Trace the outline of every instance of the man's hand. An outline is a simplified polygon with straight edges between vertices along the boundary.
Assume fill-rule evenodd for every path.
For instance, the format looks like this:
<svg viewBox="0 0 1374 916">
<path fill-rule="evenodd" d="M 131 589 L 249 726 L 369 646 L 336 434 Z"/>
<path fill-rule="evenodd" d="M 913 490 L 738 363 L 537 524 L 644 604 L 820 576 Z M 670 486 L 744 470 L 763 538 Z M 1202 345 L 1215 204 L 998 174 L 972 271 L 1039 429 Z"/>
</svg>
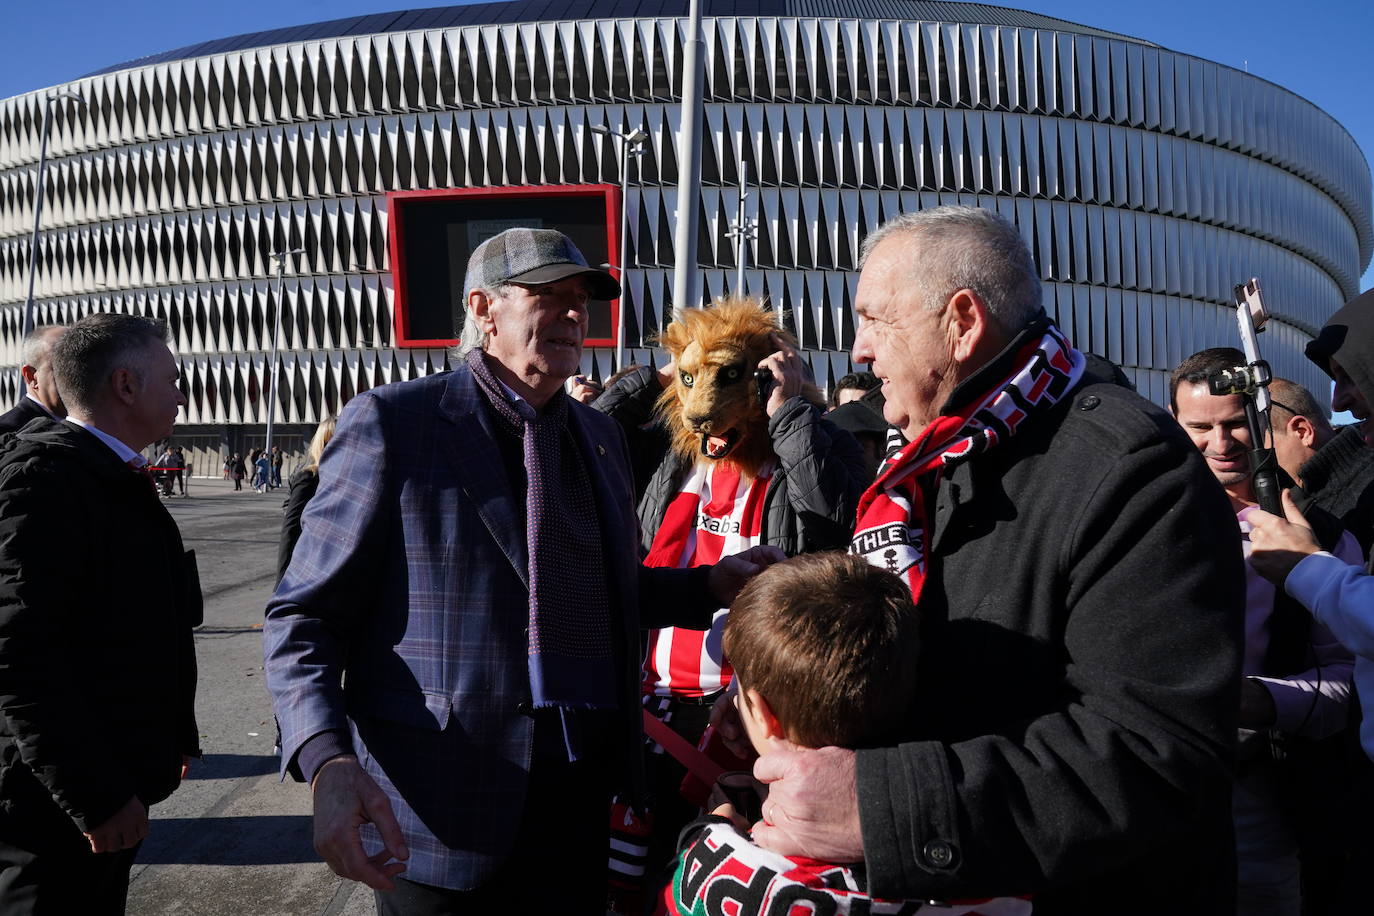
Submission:
<svg viewBox="0 0 1374 916">
<path fill-rule="evenodd" d="M 785 559 L 786 555 L 778 548 L 766 545 L 760 545 L 730 556 L 724 557 L 715 564 L 708 575 L 708 587 L 712 597 L 723 607 L 728 606 L 747 582 L 764 569 Z"/>
<path fill-rule="evenodd" d="M 662 388 L 667 389 L 674 381 L 677 374 L 675 359 L 670 359 L 669 361 L 656 370 L 657 378 Z"/>
<path fill-rule="evenodd" d="M 712 707 L 709 719 L 708 727 L 713 728 L 727 749 L 743 760 L 750 760 L 757 756 L 755 751 L 744 729 L 735 701 L 738 681 L 732 678 L 730 685 L 720 695 Z"/>
<path fill-rule="evenodd" d="M 315 849 L 337 875 L 361 882 L 376 890 L 392 890 L 395 886 L 391 879 L 405 870 L 404 862 L 409 854 L 397 821 L 386 796 L 362 768 L 355 756 L 345 755 L 328 760 L 316 773 L 312 785 L 314 804 L 313 837 Z M 359 827 L 366 822 L 374 823 L 384 844 L 382 851 L 371 857 L 365 855 L 359 835 Z"/>
<path fill-rule="evenodd" d="M 572 398 L 583 404 L 589 404 L 603 393 L 603 387 L 585 376 L 578 375 L 573 377 L 573 382 L 570 394 Z"/>
<path fill-rule="evenodd" d="M 767 416 L 772 417 L 785 401 L 801 393 L 803 381 L 808 377 L 808 367 L 795 350 L 785 344 L 779 335 L 773 334 L 770 339 L 779 349 L 761 361 L 757 368 L 771 370 L 774 382 L 765 406 Z"/>
<path fill-rule="evenodd" d="M 118 812 L 85 834 L 93 853 L 105 853 L 116 852 L 134 847 L 148 835 L 149 825 L 146 806 L 134 795 Z"/>
<path fill-rule="evenodd" d="M 768 787 L 768 795 L 763 805 L 763 820 L 753 828 L 752 835 L 758 845 L 783 855 L 802 856 L 839 864 L 863 861 L 863 852 L 857 795 L 854 751 L 828 747 L 817 750 L 779 751 L 760 757 L 754 768 L 754 776 Z"/>
<path fill-rule="evenodd" d="M 1289 491 L 1282 492 L 1282 504 L 1286 520 L 1260 510 L 1255 510 L 1246 515 L 1251 528 L 1249 538 L 1251 545 L 1250 563 L 1256 571 L 1281 588 L 1290 572 L 1304 557 L 1322 551 L 1310 525 L 1294 503 Z"/>
</svg>

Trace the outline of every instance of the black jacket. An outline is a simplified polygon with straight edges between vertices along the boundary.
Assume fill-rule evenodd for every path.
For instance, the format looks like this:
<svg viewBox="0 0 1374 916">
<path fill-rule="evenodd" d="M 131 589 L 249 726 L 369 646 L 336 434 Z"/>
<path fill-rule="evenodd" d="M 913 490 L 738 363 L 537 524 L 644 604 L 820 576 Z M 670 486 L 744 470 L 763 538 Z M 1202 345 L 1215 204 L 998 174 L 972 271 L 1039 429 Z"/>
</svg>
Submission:
<svg viewBox="0 0 1374 916">
<path fill-rule="evenodd" d="M 78 426 L 63 422 L 0 440 L 0 822 L 34 836 L 61 837 L 98 826 L 134 796 L 151 806 L 177 788 L 182 755 L 199 755 L 194 706 L 196 671 L 192 631 L 201 616 L 199 583 L 176 526 L 147 479 L 126 467 L 105 444 Z"/>
<path fill-rule="evenodd" d="M 0 433 L 4 433 L 17 431 L 27 425 L 30 421 L 41 417 L 51 421 L 52 417 L 36 402 L 26 395 L 22 395 L 15 406 L 0 416 Z"/>
<path fill-rule="evenodd" d="M 1374 450 L 1366 445 L 1359 427 L 1348 426 L 1339 430 L 1334 437 L 1319 449 L 1299 470 L 1304 490 L 1314 503 L 1332 514 L 1359 541 L 1366 557 L 1374 543 Z"/>
<path fill-rule="evenodd" d="M 824 419 L 820 409 L 798 396 L 787 400 L 769 420 L 768 431 L 779 462 L 766 489 L 762 523 L 762 543 L 780 548 L 789 556 L 803 552 L 846 547 L 851 536 L 856 507 L 867 481 L 862 449 L 852 435 Z M 653 370 L 643 368 L 626 376 L 593 403 L 593 407 L 616 419 L 626 432 L 636 484 L 643 551 L 648 551 L 672 500 L 691 466 L 669 450 L 669 438 L 653 420 L 653 407 L 662 389 Z"/>
<path fill-rule="evenodd" d="M 1001 446 L 956 467 L 940 484 L 933 502 L 931 556 L 922 598 L 923 646 L 908 744 L 857 753 L 857 781 L 870 893 L 901 898 L 1033 893 L 1036 914 L 1218 914 L 1232 911 L 1235 880 L 1230 795 L 1241 663 L 1244 580 L 1239 532 L 1228 499 L 1171 416 L 1091 369 L 1075 390 Z M 1005 375 L 1004 354 L 958 389 L 952 402 L 993 385 Z"/>
<path fill-rule="evenodd" d="M 289 564 L 295 545 L 301 534 L 301 520 L 304 509 L 315 494 L 319 485 L 319 477 L 317 471 L 309 468 L 303 468 L 290 477 L 288 497 L 283 503 L 284 508 L 277 560 L 277 583 L 281 581 Z"/>
<path fill-rule="evenodd" d="M 1305 489 L 1316 503 L 1336 515 L 1360 542 L 1367 556 L 1374 541 L 1374 452 L 1364 440 L 1363 434 L 1374 428 L 1373 417 L 1363 427 L 1343 430 L 1301 468 Z M 1306 356 L 1332 376 L 1333 359 L 1349 375 L 1369 408 L 1374 410 L 1374 290 L 1369 290 L 1356 297 L 1334 313 L 1306 348 Z"/>
</svg>

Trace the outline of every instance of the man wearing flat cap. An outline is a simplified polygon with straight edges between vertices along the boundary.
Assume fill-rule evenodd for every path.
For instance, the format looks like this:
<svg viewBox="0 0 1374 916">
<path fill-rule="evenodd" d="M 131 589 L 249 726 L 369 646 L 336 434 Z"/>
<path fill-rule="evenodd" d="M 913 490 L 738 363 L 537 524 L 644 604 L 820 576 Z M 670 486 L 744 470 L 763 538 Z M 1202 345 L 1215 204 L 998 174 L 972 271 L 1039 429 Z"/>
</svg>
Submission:
<svg viewBox="0 0 1374 916">
<path fill-rule="evenodd" d="M 367 391 L 348 403 L 320 466 L 320 490 L 303 515 L 302 536 L 268 609 L 264 635 L 267 677 L 282 730 L 283 772 L 311 783 L 316 849 L 337 873 L 376 888 L 378 913 L 604 912 L 608 805 L 612 790 L 642 792 L 637 675 L 639 625 L 709 627 L 711 615 L 767 557 L 742 555 L 703 570 L 645 570 L 638 564 L 631 474 L 621 432 L 613 421 L 567 397 L 562 383 L 579 368 L 590 300 L 619 296 L 616 279 L 589 265 L 568 238 L 555 230 L 516 228 L 482 242 L 468 262 L 461 362 L 452 371 Z M 653 619 L 640 619 L 640 590 L 652 590 Z"/>
</svg>

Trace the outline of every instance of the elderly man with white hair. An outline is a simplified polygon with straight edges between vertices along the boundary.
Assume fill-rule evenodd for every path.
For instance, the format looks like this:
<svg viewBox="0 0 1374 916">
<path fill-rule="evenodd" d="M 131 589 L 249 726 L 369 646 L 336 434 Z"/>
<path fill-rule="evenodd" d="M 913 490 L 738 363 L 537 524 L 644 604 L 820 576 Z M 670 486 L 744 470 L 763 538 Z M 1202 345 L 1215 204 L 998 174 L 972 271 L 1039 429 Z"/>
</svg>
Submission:
<svg viewBox="0 0 1374 916">
<path fill-rule="evenodd" d="M 774 851 L 836 862 L 865 861 L 870 894 L 886 898 L 950 899 L 1031 893 L 1037 913 L 1226 913 L 1233 906 L 1234 880 L 1229 805 L 1244 594 L 1240 542 L 1224 495 L 1171 417 L 1121 384 L 1119 369 L 1077 350 L 1042 309 L 1039 276 L 1017 229 L 988 210 L 949 206 L 897 218 L 868 236 L 856 301 L 860 321 L 852 355 L 882 380 L 885 419 L 901 429 L 909 444 L 886 462 L 859 507 L 852 551 L 904 578 L 917 600 L 925 635 L 908 729 L 885 746 L 853 751 L 830 748 L 768 755 L 754 771 L 771 788 L 754 839 Z"/>
</svg>

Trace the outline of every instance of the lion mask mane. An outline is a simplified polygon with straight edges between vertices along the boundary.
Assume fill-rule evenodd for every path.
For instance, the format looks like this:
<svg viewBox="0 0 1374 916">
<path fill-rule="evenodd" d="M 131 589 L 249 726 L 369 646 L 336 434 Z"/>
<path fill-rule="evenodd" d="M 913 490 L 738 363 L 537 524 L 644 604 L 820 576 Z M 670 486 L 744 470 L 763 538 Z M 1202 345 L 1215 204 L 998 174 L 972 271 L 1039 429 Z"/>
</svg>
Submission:
<svg viewBox="0 0 1374 916">
<path fill-rule="evenodd" d="M 766 311 L 756 299 L 726 298 L 705 309 L 688 309 L 662 332 L 659 340 L 676 362 L 676 377 L 660 396 L 657 407 L 671 434 L 673 451 L 686 461 L 729 461 L 751 478 L 773 455 L 764 398 L 760 396 L 758 364 L 778 349 L 771 335 L 776 335 L 790 347 L 798 347 L 795 338 L 779 326 L 777 313 Z M 803 382 L 802 396 L 818 406 L 823 402 L 814 383 Z M 774 382 L 770 372 L 764 382 L 765 394 Z"/>
</svg>

